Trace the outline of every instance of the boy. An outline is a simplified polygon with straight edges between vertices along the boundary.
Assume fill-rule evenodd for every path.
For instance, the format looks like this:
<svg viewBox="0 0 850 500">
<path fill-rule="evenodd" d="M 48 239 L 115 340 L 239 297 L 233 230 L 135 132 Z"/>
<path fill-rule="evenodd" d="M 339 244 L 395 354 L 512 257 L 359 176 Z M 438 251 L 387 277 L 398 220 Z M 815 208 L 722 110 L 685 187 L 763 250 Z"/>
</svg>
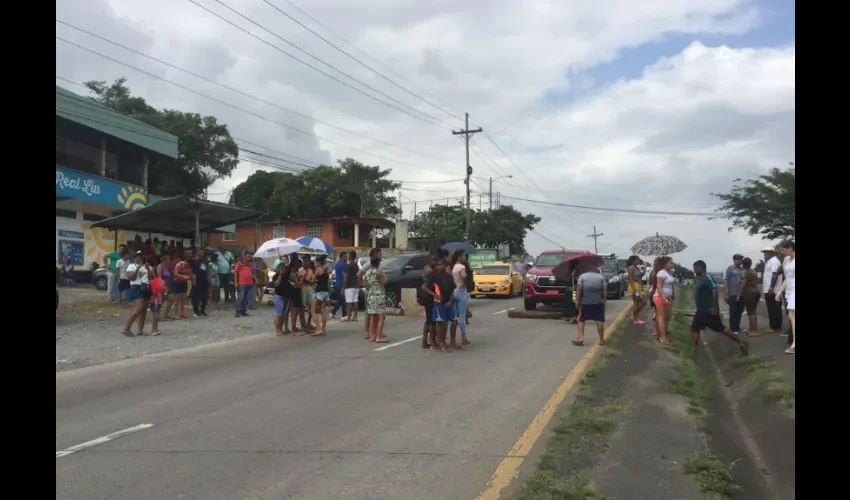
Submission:
<svg viewBox="0 0 850 500">
<path fill-rule="evenodd" d="M 451 275 L 446 273 L 446 261 L 441 258 L 437 260 L 436 265 L 430 278 L 430 285 L 426 290 L 434 300 L 433 311 L 433 320 L 435 323 L 435 341 L 431 346 L 432 350 L 446 352 L 452 352 L 446 342 L 446 338 L 448 327 L 448 323 L 454 320 L 454 313 L 452 300 L 454 289 L 454 282 Z"/>
<path fill-rule="evenodd" d="M 734 335 L 731 330 L 725 327 L 719 314 L 719 306 L 717 286 L 712 277 L 706 273 L 706 265 L 704 261 L 698 259 L 693 265 L 696 289 L 695 293 L 696 311 L 691 325 L 692 341 L 691 351 L 693 356 L 696 356 L 701 331 L 706 328 L 721 334 L 738 344 L 743 356 L 748 356 L 748 344 Z"/>
<path fill-rule="evenodd" d="M 435 328 L 433 312 L 434 298 L 429 292 L 431 285 L 430 279 L 435 261 L 431 260 L 423 269 L 420 287 L 417 291 L 417 300 L 419 304 L 423 306 L 425 313 L 425 321 L 423 327 L 423 334 L 421 348 L 426 349 L 436 345 L 435 334 Z"/>
</svg>

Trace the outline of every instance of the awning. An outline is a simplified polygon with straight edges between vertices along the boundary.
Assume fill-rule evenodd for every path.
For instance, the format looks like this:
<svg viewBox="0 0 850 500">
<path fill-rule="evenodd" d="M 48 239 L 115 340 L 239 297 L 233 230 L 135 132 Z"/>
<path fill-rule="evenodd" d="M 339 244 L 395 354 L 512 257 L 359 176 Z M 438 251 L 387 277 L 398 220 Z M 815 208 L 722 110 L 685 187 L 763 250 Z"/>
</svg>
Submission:
<svg viewBox="0 0 850 500">
<path fill-rule="evenodd" d="M 146 207 L 94 223 L 91 227 L 102 227 L 107 229 L 157 233 L 173 236 L 196 237 L 198 232 L 210 232 L 227 225 L 251 219 L 255 219 L 264 214 L 259 211 L 221 203 L 196 199 L 186 196 L 178 196 L 161 200 Z"/>
</svg>

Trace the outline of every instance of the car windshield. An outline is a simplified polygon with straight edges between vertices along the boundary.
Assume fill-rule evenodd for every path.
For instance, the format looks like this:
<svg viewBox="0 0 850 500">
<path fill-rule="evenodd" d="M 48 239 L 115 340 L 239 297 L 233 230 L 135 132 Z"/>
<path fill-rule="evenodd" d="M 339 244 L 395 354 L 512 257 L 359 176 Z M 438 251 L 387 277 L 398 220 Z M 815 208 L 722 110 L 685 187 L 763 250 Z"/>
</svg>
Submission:
<svg viewBox="0 0 850 500">
<path fill-rule="evenodd" d="M 381 268 L 386 271 L 395 270 L 399 269 L 409 260 L 409 256 L 393 256 L 382 259 L 381 264 Z"/>
<path fill-rule="evenodd" d="M 615 273 L 618 271 L 617 267 L 617 263 L 612 261 L 605 261 L 603 264 L 602 268 L 602 272 L 607 273 Z"/>
<path fill-rule="evenodd" d="M 481 269 L 479 274 L 484 275 L 509 275 L 509 266 L 485 266 L 481 268 Z"/>
<path fill-rule="evenodd" d="M 555 253 L 551 254 L 544 254 L 539 257 L 536 263 L 536 266 L 541 267 L 553 267 L 563 261 L 567 254 L 561 253 Z"/>
</svg>

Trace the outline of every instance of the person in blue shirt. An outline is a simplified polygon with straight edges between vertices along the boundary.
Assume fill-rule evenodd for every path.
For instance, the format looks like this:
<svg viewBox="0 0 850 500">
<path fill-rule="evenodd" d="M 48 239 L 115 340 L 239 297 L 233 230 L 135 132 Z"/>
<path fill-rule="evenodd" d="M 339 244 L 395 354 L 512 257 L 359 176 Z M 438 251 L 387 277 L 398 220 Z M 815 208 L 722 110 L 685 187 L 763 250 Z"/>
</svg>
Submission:
<svg viewBox="0 0 850 500">
<path fill-rule="evenodd" d="M 337 310 L 341 308 L 342 312 L 341 318 L 347 318 L 347 307 L 342 288 L 347 265 L 345 252 L 341 252 L 339 255 L 339 259 L 336 264 L 334 269 L 335 277 L 334 298 L 335 296 L 336 301 L 330 314 L 330 318 L 335 318 Z"/>
<path fill-rule="evenodd" d="M 706 265 L 704 261 L 700 260 L 693 263 L 693 269 L 695 276 L 695 295 L 696 311 L 691 324 L 692 341 L 691 350 L 692 354 L 696 356 L 701 331 L 707 328 L 723 335 L 738 344 L 743 356 L 748 356 L 748 345 L 746 341 L 741 340 L 729 329 L 724 326 L 719 313 L 719 303 L 717 286 L 713 278 L 706 273 Z"/>
<path fill-rule="evenodd" d="M 219 286 L 221 290 L 224 290 L 225 302 L 231 302 L 231 300 L 235 300 L 235 293 L 234 284 L 232 278 L 232 272 L 233 254 L 228 250 L 226 250 L 222 253 L 217 253 L 217 261 L 219 277 Z"/>
</svg>

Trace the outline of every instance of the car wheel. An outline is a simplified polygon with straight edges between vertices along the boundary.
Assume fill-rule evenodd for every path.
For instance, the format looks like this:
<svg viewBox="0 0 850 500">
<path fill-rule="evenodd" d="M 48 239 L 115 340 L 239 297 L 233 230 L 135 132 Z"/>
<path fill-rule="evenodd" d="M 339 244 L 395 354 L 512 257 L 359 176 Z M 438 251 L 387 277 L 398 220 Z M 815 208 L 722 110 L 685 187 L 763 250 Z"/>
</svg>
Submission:
<svg viewBox="0 0 850 500">
<path fill-rule="evenodd" d="M 512 283 L 509 288 L 508 294 L 506 298 L 512 298 L 514 295 L 514 291 Z"/>
<path fill-rule="evenodd" d="M 526 299 L 525 301 L 524 299 L 524 306 L 525 310 L 529 311 L 536 310 L 537 303 L 535 301 L 531 301 Z"/>
<path fill-rule="evenodd" d="M 391 308 L 397 308 L 399 303 L 399 294 L 397 290 L 393 288 L 387 288 L 385 291 L 385 295 L 386 307 Z"/>
<path fill-rule="evenodd" d="M 97 290 L 103 291 L 107 290 L 108 286 L 107 280 L 107 276 L 101 275 L 96 278 L 95 282 L 95 286 Z"/>
</svg>

